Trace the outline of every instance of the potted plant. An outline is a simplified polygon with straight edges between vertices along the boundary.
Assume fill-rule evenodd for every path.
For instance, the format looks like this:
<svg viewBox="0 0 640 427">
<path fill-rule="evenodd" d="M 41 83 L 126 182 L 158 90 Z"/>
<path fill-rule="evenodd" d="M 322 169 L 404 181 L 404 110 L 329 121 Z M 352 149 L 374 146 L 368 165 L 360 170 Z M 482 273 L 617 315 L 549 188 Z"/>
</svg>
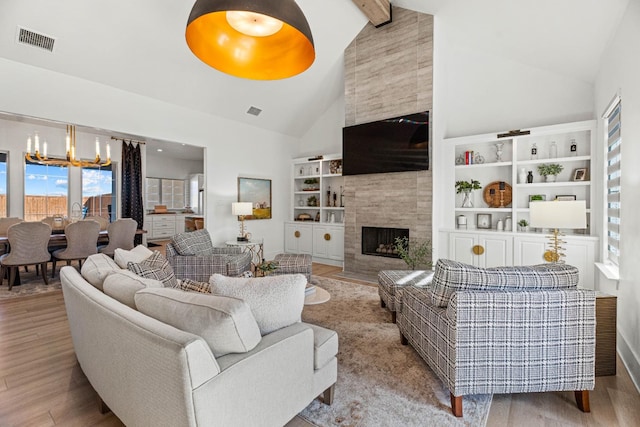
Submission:
<svg viewBox="0 0 640 427">
<path fill-rule="evenodd" d="M 464 208 L 472 208 L 473 206 L 470 195 L 472 190 L 476 190 L 481 188 L 480 182 L 473 179 L 469 181 L 456 181 L 456 193 L 464 193 L 464 196 L 462 206 Z"/>
<path fill-rule="evenodd" d="M 307 206 L 317 206 L 317 200 L 316 196 L 311 196 L 307 198 Z"/>
<path fill-rule="evenodd" d="M 306 191 L 314 191 L 319 189 L 319 182 L 318 178 L 308 178 L 304 180 L 304 183 L 306 187 L 303 189 Z"/>
<path fill-rule="evenodd" d="M 557 175 L 563 170 L 563 166 L 557 163 L 545 164 L 538 165 L 538 170 L 540 175 L 544 176 L 547 182 L 555 182 Z"/>
<path fill-rule="evenodd" d="M 527 220 L 523 219 L 522 219 L 518 221 L 518 225 L 519 231 L 524 232 L 528 231 L 528 226 L 529 224 Z"/>
<path fill-rule="evenodd" d="M 426 269 L 431 269 L 433 265 L 431 259 L 432 248 L 431 247 L 431 241 L 427 239 L 425 240 L 410 240 L 406 237 L 395 237 L 394 248 L 397 253 L 413 271 L 418 267 L 423 267 Z"/>
</svg>

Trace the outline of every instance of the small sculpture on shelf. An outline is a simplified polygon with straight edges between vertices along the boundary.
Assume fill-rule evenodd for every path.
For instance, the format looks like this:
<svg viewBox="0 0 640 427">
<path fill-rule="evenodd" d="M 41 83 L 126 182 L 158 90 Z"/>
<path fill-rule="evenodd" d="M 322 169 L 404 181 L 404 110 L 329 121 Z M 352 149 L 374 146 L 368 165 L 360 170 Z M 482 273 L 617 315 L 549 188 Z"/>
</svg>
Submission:
<svg viewBox="0 0 640 427">
<path fill-rule="evenodd" d="M 495 143 L 496 151 L 496 161 L 498 162 L 502 162 L 503 147 L 504 143 L 502 142 L 497 142 L 499 143 Z"/>
<path fill-rule="evenodd" d="M 344 207 L 344 191 L 343 186 L 340 186 L 340 207 Z"/>
<path fill-rule="evenodd" d="M 335 192 L 333 192 L 333 207 L 337 207 L 337 193 Z"/>
</svg>

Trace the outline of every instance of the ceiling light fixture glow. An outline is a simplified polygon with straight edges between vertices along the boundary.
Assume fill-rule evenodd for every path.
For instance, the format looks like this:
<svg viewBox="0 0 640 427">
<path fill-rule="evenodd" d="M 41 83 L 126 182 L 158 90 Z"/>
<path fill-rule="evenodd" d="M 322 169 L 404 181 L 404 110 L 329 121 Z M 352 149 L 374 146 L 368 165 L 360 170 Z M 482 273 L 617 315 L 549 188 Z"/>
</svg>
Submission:
<svg viewBox="0 0 640 427">
<path fill-rule="evenodd" d="M 194 55 L 208 65 L 230 75 L 243 78 L 258 80 L 274 80 L 292 77 L 307 70 L 315 60 L 315 52 L 313 39 L 309 25 L 301 9 L 294 0 L 196 0 L 188 20 L 185 35 L 187 44 Z"/>
<path fill-rule="evenodd" d="M 258 37 L 267 37 L 272 35 L 281 30 L 283 26 L 283 22 L 279 20 L 262 14 L 245 11 L 228 11 L 226 14 L 226 18 L 229 24 L 236 30 L 246 35 Z"/>
</svg>

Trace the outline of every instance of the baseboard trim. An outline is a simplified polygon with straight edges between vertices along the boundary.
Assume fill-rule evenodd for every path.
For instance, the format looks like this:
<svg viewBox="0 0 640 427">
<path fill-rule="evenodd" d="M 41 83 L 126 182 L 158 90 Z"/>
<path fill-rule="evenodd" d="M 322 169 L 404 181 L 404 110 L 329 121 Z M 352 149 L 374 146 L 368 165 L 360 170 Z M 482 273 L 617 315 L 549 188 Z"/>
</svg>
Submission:
<svg viewBox="0 0 640 427">
<path fill-rule="evenodd" d="M 628 344 L 628 342 L 618 330 L 617 339 L 617 346 L 619 355 L 633 382 L 639 393 L 640 391 L 640 360 L 633 350 Z"/>
</svg>

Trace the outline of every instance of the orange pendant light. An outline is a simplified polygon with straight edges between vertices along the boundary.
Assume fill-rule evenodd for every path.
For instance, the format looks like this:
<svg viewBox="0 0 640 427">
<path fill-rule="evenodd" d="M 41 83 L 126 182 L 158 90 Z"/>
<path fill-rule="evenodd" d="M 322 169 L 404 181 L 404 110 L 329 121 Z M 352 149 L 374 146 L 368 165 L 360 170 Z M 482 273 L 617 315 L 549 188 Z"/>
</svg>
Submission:
<svg viewBox="0 0 640 427">
<path fill-rule="evenodd" d="M 314 43 L 308 22 L 295 0 L 197 0 L 192 9 L 186 28 L 186 41 L 191 51 L 206 64 L 223 72 L 238 77 L 257 80 L 276 80 L 294 76 L 308 69 L 315 59 Z"/>
</svg>

